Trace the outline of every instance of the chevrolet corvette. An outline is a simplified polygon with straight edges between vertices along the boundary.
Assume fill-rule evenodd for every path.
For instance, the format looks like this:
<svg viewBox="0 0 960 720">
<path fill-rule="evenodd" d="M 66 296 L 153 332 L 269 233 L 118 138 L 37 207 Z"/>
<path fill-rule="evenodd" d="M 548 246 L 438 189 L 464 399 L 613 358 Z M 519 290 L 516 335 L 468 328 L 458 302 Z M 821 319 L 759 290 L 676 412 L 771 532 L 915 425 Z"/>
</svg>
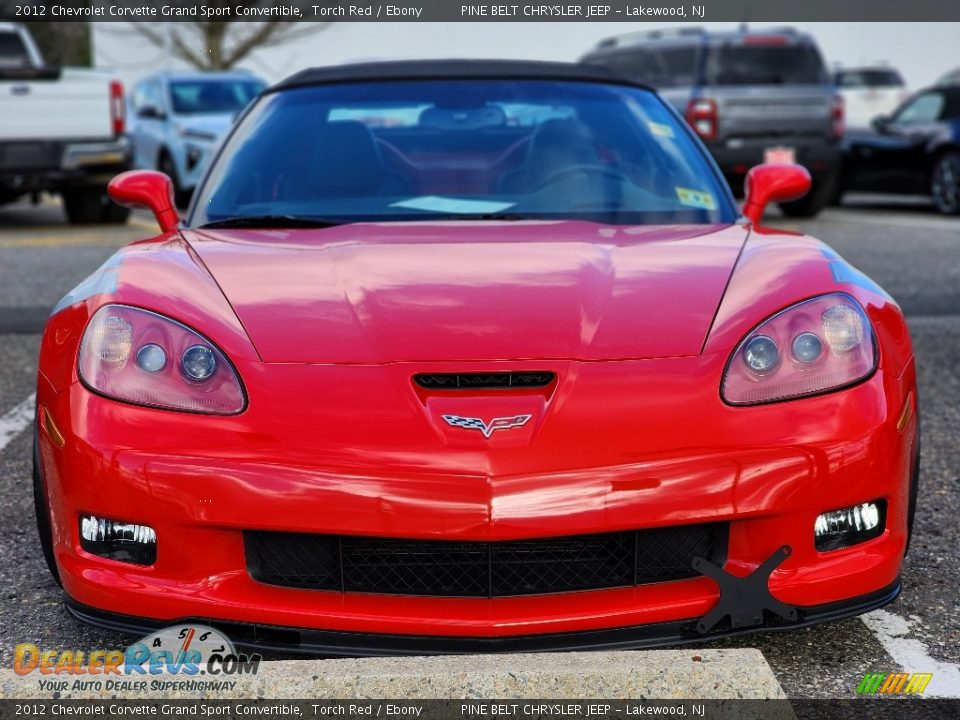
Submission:
<svg viewBox="0 0 960 720">
<path fill-rule="evenodd" d="M 170 178 L 151 170 L 123 173 L 109 187 L 114 202 L 152 211 L 161 233 L 122 248 L 56 305 L 43 334 L 38 377 L 34 485 L 39 547 L 78 619 L 117 630 L 142 633 L 188 618 L 205 621 L 240 644 L 324 654 L 383 654 L 648 646 L 707 640 L 740 632 L 788 629 L 866 612 L 896 598 L 916 500 L 919 440 L 914 357 L 904 315 L 889 294 L 812 236 L 763 226 L 766 205 L 797 199 L 811 187 L 808 171 L 796 165 L 760 165 L 750 172 L 742 209 L 692 129 L 654 92 L 597 68 L 553 63 L 433 61 L 307 69 L 268 89 L 247 108 L 215 157 L 183 219 L 173 207 Z"/>
</svg>

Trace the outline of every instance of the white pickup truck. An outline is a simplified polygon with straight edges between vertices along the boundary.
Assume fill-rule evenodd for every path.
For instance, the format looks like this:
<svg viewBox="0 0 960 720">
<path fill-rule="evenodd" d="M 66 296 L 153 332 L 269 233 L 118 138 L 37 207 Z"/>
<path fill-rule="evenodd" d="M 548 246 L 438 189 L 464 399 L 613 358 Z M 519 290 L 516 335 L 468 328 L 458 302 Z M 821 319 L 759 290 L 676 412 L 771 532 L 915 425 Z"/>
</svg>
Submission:
<svg viewBox="0 0 960 720">
<path fill-rule="evenodd" d="M 95 70 L 69 69 L 47 66 L 26 28 L 14 23 L 0 23 L 0 191 L 0 205 L 30 194 L 36 201 L 42 191 L 61 194 L 67 217 L 71 223 L 116 223 L 125 221 L 129 211 L 111 202 L 106 193 L 106 185 L 114 175 L 130 168 L 130 147 L 125 132 L 125 112 L 122 85 L 108 73 Z"/>
</svg>

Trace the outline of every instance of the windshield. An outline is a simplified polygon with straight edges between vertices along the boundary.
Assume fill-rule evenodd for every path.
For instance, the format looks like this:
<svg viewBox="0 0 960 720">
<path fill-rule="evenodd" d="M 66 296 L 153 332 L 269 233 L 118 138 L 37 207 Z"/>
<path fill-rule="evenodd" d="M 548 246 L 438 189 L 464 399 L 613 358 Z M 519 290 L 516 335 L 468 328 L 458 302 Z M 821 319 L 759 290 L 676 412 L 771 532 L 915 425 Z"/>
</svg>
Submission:
<svg viewBox="0 0 960 720">
<path fill-rule="evenodd" d="M 339 84 L 286 90 L 264 95 L 232 135 L 200 191 L 191 219 L 193 226 L 220 222 L 242 227 L 244 218 L 261 218 L 248 224 L 333 224 L 366 220 L 475 219 L 580 219 L 619 224 L 732 222 L 737 217 L 727 190 L 680 119 L 653 93 L 624 86 L 552 81 L 445 80 Z"/>
<path fill-rule="evenodd" d="M 614 71 L 617 75 L 658 89 L 694 85 L 699 62 L 699 45 L 685 45 L 677 47 L 660 48 L 655 46 L 632 48 L 603 55 L 589 56 L 583 60 L 587 63 L 604 66 Z"/>
<path fill-rule="evenodd" d="M 713 48 L 710 54 L 707 69 L 708 83 L 721 86 L 756 85 L 818 84 L 826 83 L 826 75 L 821 57 L 815 47 L 806 44 L 794 45 L 743 44 L 739 45 L 727 45 Z"/>
<path fill-rule="evenodd" d="M 899 73 L 894 70 L 882 69 L 875 70 L 858 70 L 842 71 L 836 74 L 836 85 L 844 89 L 853 88 L 896 87 L 901 87 L 905 84 Z"/>
<path fill-rule="evenodd" d="M 224 80 L 202 79 L 200 80 L 178 80 L 170 83 L 171 103 L 174 113 L 179 115 L 195 114 L 234 113 L 243 109 L 265 86 L 256 80 Z"/>
<path fill-rule="evenodd" d="M 0 68 L 27 68 L 31 66 L 30 57 L 23 43 L 18 35 L 12 32 L 0 32 Z"/>
</svg>

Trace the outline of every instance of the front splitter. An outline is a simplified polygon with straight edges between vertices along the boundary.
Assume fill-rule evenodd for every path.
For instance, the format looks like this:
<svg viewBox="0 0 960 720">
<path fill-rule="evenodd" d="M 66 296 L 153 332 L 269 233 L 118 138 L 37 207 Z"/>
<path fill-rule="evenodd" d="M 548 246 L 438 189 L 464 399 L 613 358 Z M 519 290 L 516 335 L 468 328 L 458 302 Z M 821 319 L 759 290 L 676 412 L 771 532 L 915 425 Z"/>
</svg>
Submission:
<svg viewBox="0 0 960 720">
<path fill-rule="evenodd" d="M 103 611 L 80 604 L 67 597 L 66 604 L 70 612 L 81 621 L 104 629 L 143 637 L 163 627 L 190 623 L 205 624 L 220 630 L 239 647 L 320 656 L 350 657 L 396 655 L 425 655 L 633 649 L 698 644 L 743 634 L 791 630 L 854 616 L 885 606 L 900 594 L 902 586 L 899 577 L 894 583 L 878 591 L 843 601 L 813 606 L 798 607 L 798 620 L 789 622 L 767 614 L 763 623 L 752 627 L 732 629 L 722 627 L 706 634 L 697 632 L 697 619 L 620 628 L 562 633 L 496 637 L 469 637 L 425 635 L 374 634 L 311 629 L 236 622 L 199 617 L 158 620 Z"/>
</svg>

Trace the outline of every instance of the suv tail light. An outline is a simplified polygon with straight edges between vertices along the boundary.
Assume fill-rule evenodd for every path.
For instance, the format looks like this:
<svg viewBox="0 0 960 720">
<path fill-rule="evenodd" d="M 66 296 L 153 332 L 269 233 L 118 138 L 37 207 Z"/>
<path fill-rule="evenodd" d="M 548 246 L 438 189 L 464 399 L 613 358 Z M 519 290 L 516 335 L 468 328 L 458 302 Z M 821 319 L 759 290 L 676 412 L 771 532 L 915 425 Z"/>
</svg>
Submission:
<svg viewBox="0 0 960 720">
<path fill-rule="evenodd" d="M 843 97 L 839 94 L 834 96 L 831 108 L 831 136 L 837 139 L 842 138 L 845 131 L 845 114 Z"/>
<path fill-rule="evenodd" d="M 791 39 L 786 36 L 782 35 L 751 35 L 743 39 L 743 45 L 750 46 L 784 46 L 788 44 Z"/>
<path fill-rule="evenodd" d="M 116 137 L 122 135 L 125 131 L 125 112 L 123 86 L 121 82 L 115 80 L 110 82 L 109 91 L 110 89 L 110 114 L 113 133 Z"/>
<path fill-rule="evenodd" d="M 695 98 L 690 101 L 687 109 L 686 118 L 689 124 L 700 137 L 705 140 L 711 140 L 716 138 L 718 134 L 718 125 L 719 121 L 717 105 L 714 100 L 706 98 Z"/>
</svg>

